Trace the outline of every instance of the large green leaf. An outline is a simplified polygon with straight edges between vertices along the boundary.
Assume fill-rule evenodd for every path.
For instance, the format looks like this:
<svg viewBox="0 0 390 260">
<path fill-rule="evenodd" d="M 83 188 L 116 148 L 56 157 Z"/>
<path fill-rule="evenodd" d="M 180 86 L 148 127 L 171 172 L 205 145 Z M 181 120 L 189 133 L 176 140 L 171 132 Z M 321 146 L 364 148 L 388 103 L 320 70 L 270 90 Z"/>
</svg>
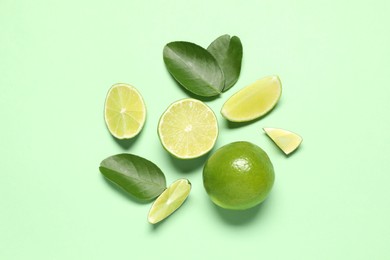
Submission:
<svg viewBox="0 0 390 260">
<path fill-rule="evenodd" d="M 119 154 L 107 158 L 102 161 L 99 168 L 100 171 L 107 179 L 116 184 L 128 193 L 141 200 L 150 200 L 160 195 L 166 189 L 166 180 L 162 171 L 153 163 L 141 157 L 130 154 Z"/>
<path fill-rule="evenodd" d="M 205 49 L 193 43 L 180 41 L 168 43 L 164 48 L 163 53 L 163 59 L 168 70 L 175 79 L 185 88 L 196 95 L 208 97 L 220 94 L 224 86 L 224 75 L 215 58 Z"/>
<path fill-rule="evenodd" d="M 231 37 L 228 35 L 222 35 L 212 42 L 207 49 L 215 58 L 219 64 L 224 74 L 225 80 L 223 91 L 230 89 L 237 81 L 240 75 L 243 52 L 242 45 L 240 39 L 236 36 Z"/>
</svg>

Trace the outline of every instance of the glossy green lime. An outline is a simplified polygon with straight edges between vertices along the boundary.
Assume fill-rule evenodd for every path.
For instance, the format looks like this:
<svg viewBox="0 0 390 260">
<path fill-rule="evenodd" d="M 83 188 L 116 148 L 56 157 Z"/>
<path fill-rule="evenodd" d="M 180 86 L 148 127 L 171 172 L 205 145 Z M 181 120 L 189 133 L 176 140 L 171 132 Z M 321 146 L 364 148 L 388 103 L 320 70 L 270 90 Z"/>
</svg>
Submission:
<svg viewBox="0 0 390 260">
<path fill-rule="evenodd" d="M 264 201 L 273 187 L 275 176 L 273 166 L 267 154 L 258 146 L 249 142 L 235 142 L 224 146 L 219 149 L 209 158 L 204 167 L 203 174 L 203 182 L 207 193 L 215 204 L 223 208 L 237 210 L 244 210 L 255 206 Z"/>
</svg>

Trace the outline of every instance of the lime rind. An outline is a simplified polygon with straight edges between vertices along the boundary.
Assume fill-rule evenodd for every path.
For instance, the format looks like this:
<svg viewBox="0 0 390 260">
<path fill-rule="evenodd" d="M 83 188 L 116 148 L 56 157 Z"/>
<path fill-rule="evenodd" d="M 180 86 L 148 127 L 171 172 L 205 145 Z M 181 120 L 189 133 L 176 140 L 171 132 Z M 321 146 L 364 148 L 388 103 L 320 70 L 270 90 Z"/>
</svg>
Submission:
<svg viewBox="0 0 390 260">
<path fill-rule="evenodd" d="M 129 139 L 134 137 L 139 134 L 141 130 L 142 130 L 146 120 L 146 107 L 143 99 L 139 91 L 134 87 L 125 83 L 117 83 L 110 88 L 108 92 L 105 100 L 104 117 L 106 125 L 110 133 L 117 139 Z"/>
<path fill-rule="evenodd" d="M 275 176 L 273 165 L 265 151 L 258 146 L 249 142 L 243 141 L 228 144 L 218 149 L 214 154 L 209 157 L 204 166 L 203 171 L 203 185 L 212 202 L 220 207 L 231 210 L 245 210 L 253 207 L 263 202 L 268 196 L 274 184 Z"/>
<path fill-rule="evenodd" d="M 163 220 L 169 216 L 179 208 L 184 202 L 188 196 L 190 192 L 191 188 L 191 183 L 186 179 L 179 179 L 170 185 L 156 200 L 153 204 L 149 212 L 148 216 L 148 220 L 150 224 L 155 224 Z"/>
<path fill-rule="evenodd" d="M 291 154 L 293 152 L 299 147 L 303 140 L 302 137 L 295 133 L 290 131 L 278 128 L 262 128 L 265 132 L 276 145 L 287 155 Z"/>
</svg>

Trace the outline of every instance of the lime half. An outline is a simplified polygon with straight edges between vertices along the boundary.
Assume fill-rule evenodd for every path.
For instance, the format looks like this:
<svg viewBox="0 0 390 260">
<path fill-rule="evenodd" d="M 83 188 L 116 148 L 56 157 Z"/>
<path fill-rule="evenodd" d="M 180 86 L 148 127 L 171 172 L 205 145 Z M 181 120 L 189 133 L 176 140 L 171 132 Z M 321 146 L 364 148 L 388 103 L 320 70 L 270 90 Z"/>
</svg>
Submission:
<svg viewBox="0 0 390 260">
<path fill-rule="evenodd" d="M 146 110 L 144 102 L 139 92 L 131 85 L 123 83 L 119 83 L 112 86 L 108 92 L 105 102 L 104 116 L 106 124 L 111 134 L 118 139 L 128 139 L 137 135 L 141 130 L 145 122 Z"/>
<path fill-rule="evenodd" d="M 152 224 L 156 224 L 170 215 L 180 207 L 189 195 L 191 188 L 191 183 L 186 179 L 179 179 L 170 185 L 156 200 L 153 204 L 149 212 L 148 221 Z"/>
<path fill-rule="evenodd" d="M 158 126 L 158 133 L 163 147 L 174 156 L 178 158 L 185 159 L 197 158 L 205 154 L 212 149 L 215 144 L 218 134 L 218 125 L 216 117 L 213 111 L 205 104 L 201 101 L 190 98 L 177 101 L 170 105 L 161 117 Z"/>
<path fill-rule="evenodd" d="M 271 138 L 278 147 L 287 155 L 291 153 L 297 149 L 303 140 L 302 137 L 295 133 L 283 129 L 275 128 L 263 128 L 263 129 L 267 135 Z"/>
<path fill-rule="evenodd" d="M 253 120 L 262 116 L 269 112 L 276 104 L 280 98 L 282 91 L 281 82 L 278 76 L 270 76 L 261 79 L 242 89 L 230 97 L 224 104 L 220 113 L 228 120 L 234 122 L 244 122 Z"/>
</svg>

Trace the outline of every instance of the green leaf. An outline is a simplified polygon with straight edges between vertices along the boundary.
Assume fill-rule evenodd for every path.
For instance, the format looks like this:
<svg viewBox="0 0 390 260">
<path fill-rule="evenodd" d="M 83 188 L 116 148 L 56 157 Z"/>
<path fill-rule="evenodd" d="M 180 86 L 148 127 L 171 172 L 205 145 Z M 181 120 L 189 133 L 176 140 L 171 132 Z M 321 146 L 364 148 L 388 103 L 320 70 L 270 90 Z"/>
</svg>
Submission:
<svg viewBox="0 0 390 260">
<path fill-rule="evenodd" d="M 225 82 L 223 92 L 231 88 L 237 81 L 240 75 L 243 52 L 242 45 L 240 39 L 236 36 L 231 37 L 227 34 L 219 37 L 211 43 L 207 49 L 215 58 L 219 64 L 224 74 Z"/>
<path fill-rule="evenodd" d="M 215 96 L 221 93 L 224 86 L 224 75 L 215 58 L 205 49 L 193 43 L 187 42 L 179 41 L 169 43 L 164 47 L 163 54 L 163 59 L 168 70 L 171 74 L 184 88 L 197 95 L 207 97 Z"/>
<path fill-rule="evenodd" d="M 166 189 L 166 180 L 162 171 L 153 163 L 141 157 L 130 154 L 119 154 L 107 158 L 102 161 L 99 168 L 100 171 L 107 179 L 116 184 L 128 193 L 141 200 L 150 200 L 160 195 Z"/>
</svg>

